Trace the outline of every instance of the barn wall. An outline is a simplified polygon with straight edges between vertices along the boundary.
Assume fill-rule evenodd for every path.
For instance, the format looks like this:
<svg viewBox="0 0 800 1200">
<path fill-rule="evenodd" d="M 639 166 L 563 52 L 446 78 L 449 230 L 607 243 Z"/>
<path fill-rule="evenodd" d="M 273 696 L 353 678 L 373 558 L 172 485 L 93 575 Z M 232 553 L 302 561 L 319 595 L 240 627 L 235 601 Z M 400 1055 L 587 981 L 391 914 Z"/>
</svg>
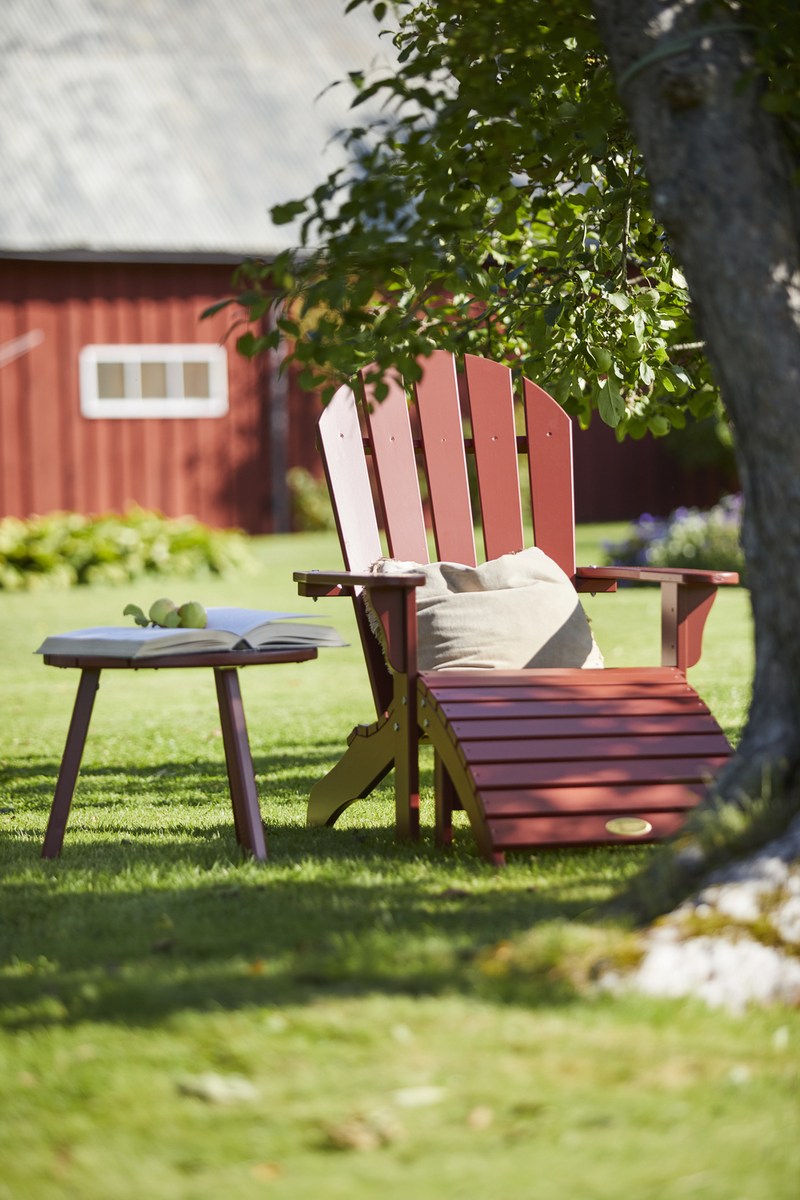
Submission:
<svg viewBox="0 0 800 1200">
<path fill-rule="evenodd" d="M 221 418 L 183 419 L 87 419 L 79 413 L 78 352 L 88 343 L 175 343 L 222 341 L 231 319 L 225 311 L 201 323 L 201 311 L 230 291 L 230 266 L 150 263 L 72 263 L 5 260 L 0 263 L 0 346 L 37 329 L 44 335 L 41 343 L 0 368 L 0 515 L 27 515 L 62 509 L 90 512 L 121 511 L 134 502 L 173 515 L 191 514 L 215 526 L 241 526 L 252 532 L 267 532 L 272 526 L 268 412 L 270 375 L 264 360 L 245 360 L 228 343 L 229 413 Z M 296 395 L 291 389 L 287 464 L 314 465 L 313 428 L 316 402 Z"/>
<path fill-rule="evenodd" d="M 711 467 L 685 469 L 669 448 L 666 440 L 647 437 L 639 441 L 628 439 L 622 443 L 617 442 L 613 431 L 595 416 L 589 429 L 581 430 L 575 422 L 573 435 L 576 521 L 581 522 L 633 519 L 643 512 L 664 516 L 680 505 L 702 507 L 711 507 L 725 492 L 737 487 L 732 473 Z"/>
<path fill-rule="evenodd" d="M 88 343 L 211 342 L 223 340 L 231 319 L 226 310 L 201 323 L 201 311 L 230 291 L 230 265 L 89 262 L 83 263 L 0 260 L 0 346 L 37 329 L 44 335 L 41 343 L 0 368 L 0 515 L 24 516 L 56 510 L 121 511 L 134 503 L 172 515 L 192 514 L 215 527 L 241 527 L 255 533 L 273 531 L 273 494 L 283 481 L 271 478 L 271 464 L 280 461 L 270 448 L 270 370 L 266 360 L 246 360 L 237 354 L 232 340 L 228 343 L 229 413 L 223 418 L 184 419 L 90 420 L 79 413 L 78 353 Z M 620 444 L 597 418 L 588 431 L 575 430 L 576 515 L 579 521 L 627 519 L 646 511 L 664 515 L 679 504 L 710 505 L 730 483 L 714 471 L 683 471 L 661 442 L 651 439 Z M 313 437 L 320 402 L 290 383 L 284 466 L 303 465 L 320 475 Z"/>
</svg>

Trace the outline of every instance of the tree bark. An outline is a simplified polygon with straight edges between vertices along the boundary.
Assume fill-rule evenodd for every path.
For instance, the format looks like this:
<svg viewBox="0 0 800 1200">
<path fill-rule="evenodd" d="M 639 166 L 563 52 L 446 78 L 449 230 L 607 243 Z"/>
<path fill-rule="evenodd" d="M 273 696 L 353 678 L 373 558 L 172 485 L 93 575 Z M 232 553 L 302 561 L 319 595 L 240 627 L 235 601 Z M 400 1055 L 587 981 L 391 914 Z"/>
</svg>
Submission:
<svg viewBox="0 0 800 1200">
<path fill-rule="evenodd" d="M 759 792 L 766 775 L 780 791 L 797 788 L 800 759 L 800 199 L 791 175 L 798 165 L 791 161 L 778 122 L 759 105 L 760 84 L 753 71 L 747 32 L 727 8 L 712 9 L 691 0 L 594 0 L 593 6 L 619 88 L 644 160 L 656 214 L 687 277 L 696 320 L 734 428 L 744 500 L 743 540 L 755 627 L 756 666 L 751 707 L 737 755 L 716 785 L 723 800 Z"/>
</svg>

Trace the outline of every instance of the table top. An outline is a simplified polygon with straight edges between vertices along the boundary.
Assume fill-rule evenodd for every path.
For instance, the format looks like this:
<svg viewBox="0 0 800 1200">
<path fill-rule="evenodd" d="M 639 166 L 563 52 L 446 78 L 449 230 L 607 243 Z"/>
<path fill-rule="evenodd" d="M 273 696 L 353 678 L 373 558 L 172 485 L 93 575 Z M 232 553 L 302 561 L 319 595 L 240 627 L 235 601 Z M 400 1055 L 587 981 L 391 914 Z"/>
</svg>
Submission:
<svg viewBox="0 0 800 1200">
<path fill-rule="evenodd" d="M 45 665 L 63 668 L 100 669 L 143 669 L 208 667 L 219 668 L 234 668 L 258 665 L 304 662 L 318 657 L 317 647 L 265 650 L 236 650 L 205 652 L 186 652 L 139 657 L 51 654 L 43 655 Z"/>
</svg>

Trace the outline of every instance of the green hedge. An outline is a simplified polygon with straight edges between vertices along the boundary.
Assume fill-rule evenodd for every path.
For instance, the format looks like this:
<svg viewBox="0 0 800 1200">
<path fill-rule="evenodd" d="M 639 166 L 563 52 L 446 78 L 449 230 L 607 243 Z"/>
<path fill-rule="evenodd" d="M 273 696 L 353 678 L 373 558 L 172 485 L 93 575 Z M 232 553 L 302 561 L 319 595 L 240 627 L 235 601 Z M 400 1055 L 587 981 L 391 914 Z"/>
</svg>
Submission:
<svg viewBox="0 0 800 1200">
<path fill-rule="evenodd" d="M 162 574 L 189 576 L 205 572 L 219 574 L 248 568 L 255 563 L 245 535 L 238 531 L 212 529 L 191 517 L 168 519 L 158 513 L 134 507 L 122 515 L 110 514 L 95 516 L 58 512 L 23 520 L 12 517 L 0 519 L 0 590 L 22 590 L 44 585 L 67 587 L 104 582 L 125 582 L 142 576 Z"/>
</svg>

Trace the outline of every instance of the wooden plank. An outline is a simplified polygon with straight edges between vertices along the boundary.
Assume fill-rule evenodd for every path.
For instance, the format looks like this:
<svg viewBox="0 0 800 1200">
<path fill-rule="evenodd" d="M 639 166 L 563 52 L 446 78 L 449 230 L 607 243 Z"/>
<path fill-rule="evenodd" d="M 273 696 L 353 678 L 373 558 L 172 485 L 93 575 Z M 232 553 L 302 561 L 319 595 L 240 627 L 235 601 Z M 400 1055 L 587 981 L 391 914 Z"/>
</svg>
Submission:
<svg viewBox="0 0 800 1200">
<path fill-rule="evenodd" d="M 230 408 L 224 417 L 194 420 L 197 451 L 195 474 L 199 509 L 210 523 L 228 525 L 238 520 L 249 528 L 257 527 L 259 513 L 266 514 L 272 508 L 271 449 L 266 443 L 266 411 L 272 404 L 267 376 L 269 363 L 264 355 L 252 360 L 235 352 L 231 345 L 226 356 Z M 217 322 L 222 313 L 209 320 L 201 321 L 201 313 L 210 303 L 216 274 L 212 268 L 198 264 L 183 274 L 173 266 L 169 276 L 171 285 L 182 293 L 181 340 L 187 343 L 226 342 Z M 218 482 L 222 477 L 231 481 L 228 489 L 221 489 Z"/>
<path fill-rule="evenodd" d="M 0 516 L 14 515 L 26 518 L 32 512 L 30 489 L 31 475 L 29 463 L 32 450 L 24 435 L 27 418 L 28 368 L 25 358 L 32 350 L 20 350 L 26 343 L 20 339 L 32 338 L 34 332 L 28 327 L 21 301 L 25 295 L 25 275 L 19 264 L 12 261 L 4 263 L 0 284 L 0 346 L 5 346 L 9 356 L 0 366 L 2 373 L 2 401 L 0 405 Z M 10 346 L 18 346 L 12 359 Z"/>
<path fill-rule="evenodd" d="M 22 381 L 23 408 L 20 414 L 20 424 L 23 437 L 20 449 L 27 476 L 24 487 L 29 507 L 27 512 L 50 513 L 59 508 L 62 499 L 60 475 L 64 437 L 61 425 L 64 418 L 64 405 L 57 402 L 64 365 L 56 351 L 56 339 L 59 326 L 60 309 L 46 290 L 41 292 L 30 292 L 20 307 L 20 334 L 38 329 L 44 333 L 43 343 L 11 364 L 13 369 L 17 369 Z"/>
<path fill-rule="evenodd" d="M 594 845 L 612 842 L 632 843 L 662 839 L 677 833 L 687 818 L 685 811 L 671 812 L 657 812 L 646 810 L 636 814 L 649 824 L 652 829 L 644 836 L 613 836 L 606 827 L 611 814 L 574 816 L 553 816 L 527 819 L 523 818 L 487 822 L 495 851 L 518 850 L 549 845 Z"/>
<path fill-rule="evenodd" d="M 373 562 L 382 556 L 383 552 L 355 398 L 351 388 L 343 387 L 337 391 L 320 417 L 317 434 L 334 515 L 345 564 L 349 572 L 366 573 Z M 382 713 L 390 703 L 392 688 L 390 675 L 377 640 L 371 630 L 360 588 L 356 588 L 354 602 L 355 612 L 377 714 Z"/>
<path fill-rule="evenodd" d="M 128 658 L 80 654 L 45 654 L 42 659 L 45 665 L 61 668 L 91 668 L 140 670 L 170 668 L 197 668 L 202 667 L 235 668 L 267 664 L 306 661 L 317 657 L 318 650 L 314 647 L 273 650 L 220 650 L 204 652 L 175 652 L 141 658 Z"/>
<path fill-rule="evenodd" d="M 570 762 L 584 760 L 590 761 L 602 757 L 606 759 L 691 758 L 729 754 L 730 748 L 722 733 L 684 733 L 672 735 L 628 735 L 626 727 L 622 724 L 616 737 L 594 737 L 511 739 L 502 738 L 461 742 L 461 749 L 467 764 L 542 761 Z"/>
<path fill-rule="evenodd" d="M 523 383 L 523 396 L 528 443 L 528 461 L 535 544 L 558 563 L 571 579 L 575 572 L 575 532 L 572 449 L 572 427 L 570 419 L 561 407 L 539 386 L 526 379 Z"/>
<path fill-rule="evenodd" d="M 465 355 L 465 369 L 473 435 L 485 551 L 487 561 L 524 547 L 520 498 L 513 396 L 510 370 L 500 364 L 470 355 Z"/>
<path fill-rule="evenodd" d="M 62 391 L 64 402 L 72 416 L 62 453 L 71 460 L 70 484 L 65 506 L 74 511 L 81 512 L 97 511 L 96 486 L 92 466 L 92 434 L 89 427 L 96 423 L 83 418 L 80 413 L 79 373 L 77 367 L 80 348 L 96 340 L 87 301 L 91 284 L 88 264 L 70 264 L 67 286 L 73 298 L 65 307 L 66 347 L 64 360 L 76 364 L 75 368 L 64 376 Z"/>
<path fill-rule="evenodd" d="M 190 419 L 178 419 L 162 424 L 171 424 L 174 478 L 171 482 L 176 513 L 197 512 L 200 502 L 200 490 L 199 481 L 192 470 L 192 465 L 198 462 L 199 455 L 197 422 Z M 183 300 L 175 293 L 173 285 L 169 285 L 169 295 L 162 298 L 165 326 L 169 331 L 168 342 L 180 342 L 183 320 Z M 232 410 L 227 421 L 226 435 L 228 455 L 231 455 L 240 435 L 238 429 L 239 415 Z M 170 268 L 166 279 L 174 278 L 174 264 L 167 264 Z"/>
<path fill-rule="evenodd" d="M 529 700 L 515 701 L 499 699 L 483 703 L 479 706 L 470 702 L 453 702 L 441 703 L 437 706 L 450 722 L 466 718 L 500 718 L 518 719 L 552 717 L 592 716 L 601 712 L 609 716 L 653 716 L 668 714 L 708 713 L 708 709 L 698 697 L 693 695 L 643 699 L 605 699 L 600 705 L 595 701 L 560 701 Z"/>
<path fill-rule="evenodd" d="M 702 783 L 671 782 L 644 786 L 630 785 L 612 787 L 592 786 L 577 788 L 548 788 L 504 790 L 484 790 L 481 794 L 481 801 L 488 818 L 500 818 L 518 816 L 530 817 L 554 813 L 604 812 L 635 812 L 642 809 L 657 811 L 692 807 L 703 795 L 705 790 Z"/>
<path fill-rule="evenodd" d="M 366 372 L 361 372 L 361 400 L 367 423 L 368 435 L 385 523 L 389 550 L 392 557 L 422 563 L 429 562 L 427 539 L 406 394 L 401 381 L 387 376 L 388 394 L 382 401 L 376 401 L 373 387 L 363 383 Z"/>
<path fill-rule="evenodd" d="M 166 507 L 164 485 L 170 474 L 172 466 L 171 461 L 165 461 L 167 447 L 162 436 L 164 426 L 167 422 L 151 419 L 144 419 L 139 422 L 141 426 L 141 460 L 137 465 L 137 496 L 145 507 L 162 509 Z M 140 280 L 143 294 L 140 306 L 140 341 L 145 344 L 158 344 L 162 342 L 163 320 L 160 306 L 157 299 L 163 292 L 156 269 L 158 264 L 141 264 Z M 227 421 L 217 427 L 217 436 L 222 444 L 220 452 L 225 462 L 225 476 L 230 478 L 227 451 Z"/>
<path fill-rule="evenodd" d="M 383 552 L 363 445 L 355 399 L 352 390 L 343 386 L 335 394 L 321 416 L 318 426 L 318 438 L 345 564 L 349 571 L 365 572 Z"/>
<path fill-rule="evenodd" d="M 647 688 L 657 684 L 678 683 L 688 687 L 685 673 L 674 667 L 652 667 L 648 668 L 605 668 L 600 670 L 573 668 L 525 668 L 517 670 L 459 670 L 426 672 L 420 677 L 432 691 L 484 684 L 494 687 L 506 685 L 512 688 L 534 684 L 541 686 L 569 686 L 570 691 L 573 684 L 592 685 L 606 685 L 610 683 L 635 683 Z"/>
<path fill-rule="evenodd" d="M 470 767 L 470 773 L 480 793 L 486 788 L 520 788 L 544 786 L 579 787 L 590 785 L 611 785 L 631 783 L 663 783 L 668 781 L 701 782 L 710 777 L 727 761 L 727 756 L 709 756 L 700 758 L 623 760 L 609 760 L 605 758 L 573 764 L 560 762 L 483 764 Z"/>
<path fill-rule="evenodd" d="M 719 726 L 711 715 L 693 711 L 687 715 L 673 714 L 633 715 L 621 722 L 618 715 L 510 718 L 503 714 L 490 715 L 453 721 L 450 726 L 455 737 L 460 741 L 494 737 L 500 729 L 505 739 L 560 738 L 570 738 L 582 735 L 610 738 L 623 733 L 630 735 L 696 733 L 719 733 Z"/>
<path fill-rule="evenodd" d="M 439 559 L 473 566 L 477 563 L 463 432 L 454 355 L 443 351 L 435 351 L 423 364 L 423 376 L 414 389 L 418 411 L 437 554 Z"/>
<path fill-rule="evenodd" d="M 557 690 L 543 686 L 528 685 L 513 689 L 505 688 L 492 688 L 487 685 L 470 688 L 465 687 L 449 694 L 437 692 L 432 693 L 442 708 L 449 712 L 450 703 L 463 703 L 468 701 L 473 703 L 514 702 L 529 700 L 539 700 L 552 703 L 576 701 L 592 701 L 599 706 L 607 700 L 624 699 L 652 700 L 662 698 L 692 696 L 692 689 L 687 685 L 656 685 L 649 689 L 633 689 L 629 686 L 608 684 L 604 686 L 576 686 L 567 689 Z"/>
<path fill-rule="evenodd" d="M 730 586 L 739 584 L 739 575 L 735 572 L 691 568 L 651 567 L 621 567 L 612 566 L 587 566 L 577 568 L 577 576 L 587 582 L 593 579 L 602 580 L 626 580 L 647 583 L 681 583 L 693 586 Z"/>
</svg>

